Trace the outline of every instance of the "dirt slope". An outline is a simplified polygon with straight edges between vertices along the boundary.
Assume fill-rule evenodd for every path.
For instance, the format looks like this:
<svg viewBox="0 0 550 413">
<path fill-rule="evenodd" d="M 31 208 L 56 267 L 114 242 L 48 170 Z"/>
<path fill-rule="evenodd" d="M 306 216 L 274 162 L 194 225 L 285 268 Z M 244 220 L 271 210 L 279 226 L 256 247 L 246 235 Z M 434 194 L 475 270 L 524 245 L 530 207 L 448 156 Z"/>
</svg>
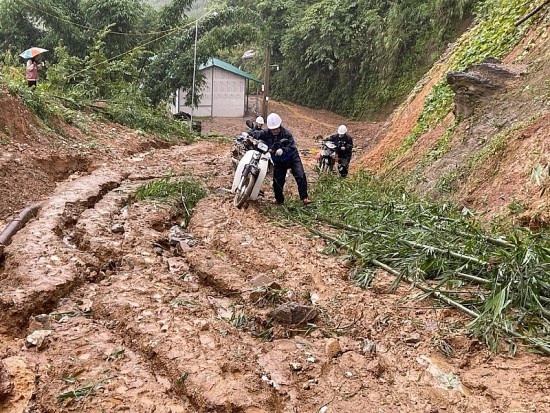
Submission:
<svg viewBox="0 0 550 413">
<path fill-rule="evenodd" d="M 407 175 L 412 187 L 422 193 L 427 193 L 436 198 L 448 198 L 478 211 L 488 219 L 502 217 L 535 228 L 550 224 L 550 200 L 547 189 L 550 182 L 549 170 L 550 160 L 550 97 L 548 86 L 550 70 L 549 16 L 543 14 L 521 42 L 509 55 L 500 67 L 509 74 L 497 89 L 480 97 L 470 109 L 474 114 L 462 118 L 455 124 L 455 116 L 451 113 L 433 129 L 422 135 L 408 151 L 388 165 L 387 160 L 390 154 L 402 145 L 403 141 L 411 132 L 432 85 L 446 75 L 445 59 L 426 76 L 400 110 L 395 112 L 383 129 L 378 145 L 361 159 L 362 166 L 377 171 L 383 170 L 384 175 Z"/>
<path fill-rule="evenodd" d="M 296 227 L 286 227 L 270 220 L 272 193 L 266 184 L 266 198 L 243 210 L 236 210 L 224 189 L 232 182 L 228 142 L 203 141 L 187 146 L 151 150 L 120 157 L 96 168 L 92 163 L 87 174 L 73 173 L 47 194 L 40 215 L 19 232 L 6 250 L 4 269 L 0 274 L 0 358 L 15 388 L 0 400 L 1 412 L 131 411 L 136 412 L 389 412 L 550 412 L 549 382 L 550 361 L 520 350 L 516 357 L 490 355 L 480 343 L 463 335 L 464 316 L 428 301 L 411 300 L 417 292 L 404 286 L 390 293 L 391 277 L 381 273 L 370 291 L 361 290 L 349 281 L 350 266 L 337 257 L 323 254 L 324 243 Z M 169 240 L 181 218 L 168 206 L 145 202 L 129 202 L 138 185 L 170 172 L 176 175 L 192 175 L 209 189 L 209 195 L 198 204 L 188 230 L 178 235 L 183 241 L 171 245 Z M 273 103 L 297 139 L 312 183 L 317 135 L 328 135 L 345 119 L 293 106 Z M 244 128 L 236 120 L 216 119 L 203 124 L 204 131 L 219 131 L 232 137 Z M 369 147 L 379 125 L 349 124 L 360 147 Z M 271 312 L 285 302 L 306 306 L 296 317 Z M 45 340 L 37 346 L 23 344 L 32 332 Z M 287 190 L 295 192 L 295 183 L 290 179 Z"/>
<path fill-rule="evenodd" d="M 40 201 L 54 189 L 57 182 L 65 179 L 73 174 L 86 174 L 102 164 L 151 148 L 168 147 L 166 143 L 158 139 L 113 123 L 97 120 L 93 114 L 83 114 L 70 125 L 54 119 L 51 125 L 47 125 L 25 107 L 19 99 L 9 94 L 4 88 L 0 87 L 0 223 L 4 222 L 33 201 Z"/>
</svg>

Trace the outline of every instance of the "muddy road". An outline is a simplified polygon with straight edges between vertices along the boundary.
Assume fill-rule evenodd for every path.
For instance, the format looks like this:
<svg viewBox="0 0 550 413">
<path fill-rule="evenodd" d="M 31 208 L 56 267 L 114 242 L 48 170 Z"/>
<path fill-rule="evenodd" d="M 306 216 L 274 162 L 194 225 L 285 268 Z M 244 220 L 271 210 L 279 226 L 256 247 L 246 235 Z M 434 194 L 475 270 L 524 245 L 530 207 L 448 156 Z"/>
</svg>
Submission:
<svg viewBox="0 0 550 413">
<path fill-rule="evenodd" d="M 352 266 L 340 257 L 324 254 L 324 243 L 299 227 L 283 226 L 271 218 L 273 195 L 266 184 L 266 196 L 243 211 L 233 208 L 231 195 L 225 191 L 233 180 L 229 157 L 230 142 L 213 139 L 186 146 L 150 150 L 61 181 L 42 206 L 40 214 L 16 235 L 6 250 L 0 278 L 0 412 L 242 412 L 247 413 L 344 412 L 550 412 L 550 361 L 520 349 L 515 357 L 491 355 L 483 345 L 464 334 L 464 316 L 429 300 L 415 301 L 416 291 L 404 286 L 390 293 L 391 277 L 380 272 L 371 290 L 364 291 L 348 281 Z M 173 228 L 182 221 L 173 208 L 154 202 L 131 202 L 138 185 L 169 174 L 199 179 L 210 192 L 197 206 L 187 229 Z M 315 136 L 331 134 L 343 120 L 327 113 L 273 103 L 298 141 L 310 182 L 314 186 Z M 218 119 L 203 123 L 203 132 L 232 136 L 245 129 L 234 120 Z M 368 150 L 380 125 L 348 124 L 360 148 Z M 286 190 L 296 194 L 296 184 L 290 177 Z"/>
</svg>

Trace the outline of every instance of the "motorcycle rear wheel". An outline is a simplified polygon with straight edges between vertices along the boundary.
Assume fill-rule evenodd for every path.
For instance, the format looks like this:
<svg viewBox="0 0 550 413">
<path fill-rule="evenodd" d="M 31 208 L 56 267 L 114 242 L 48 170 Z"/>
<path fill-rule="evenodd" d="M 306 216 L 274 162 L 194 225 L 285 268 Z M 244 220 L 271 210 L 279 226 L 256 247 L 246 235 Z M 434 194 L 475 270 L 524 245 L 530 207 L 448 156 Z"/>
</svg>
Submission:
<svg viewBox="0 0 550 413">
<path fill-rule="evenodd" d="M 242 178 L 240 183 L 236 190 L 236 193 L 234 199 L 234 206 L 240 209 L 246 204 L 249 199 L 256 181 L 256 177 L 249 173 L 246 177 Z"/>
</svg>

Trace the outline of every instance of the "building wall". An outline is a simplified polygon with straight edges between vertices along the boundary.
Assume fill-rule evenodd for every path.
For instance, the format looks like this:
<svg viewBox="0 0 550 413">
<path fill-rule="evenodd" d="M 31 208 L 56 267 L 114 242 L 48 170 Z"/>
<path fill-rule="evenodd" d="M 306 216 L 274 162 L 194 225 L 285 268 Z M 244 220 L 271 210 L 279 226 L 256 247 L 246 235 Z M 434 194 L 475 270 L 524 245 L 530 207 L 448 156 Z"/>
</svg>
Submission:
<svg viewBox="0 0 550 413">
<path fill-rule="evenodd" d="M 201 71 L 205 76 L 205 83 L 201 91 L 201 99 L 197 108 L 194 109 L 193 115 L 199 117 L 213 116 L 224 117 L 243 117 L 245 104 L 246 94 L 245 88 L 247 80 L 237 75 L 217 67 L 213 66 Z M 179 111 L 191 113 L 191 108 L 182 104 L 186 98 L 186 94 L 178 90 L 180 106 Z"/>
<path fill-rule="evenodd" d="M 245 88 L 246 80 L 242 77 L 222 69 L 214 67 L 213 82 L 213 116 L 226 117 L 244 117 L 245 93 Z"/>
</svg>

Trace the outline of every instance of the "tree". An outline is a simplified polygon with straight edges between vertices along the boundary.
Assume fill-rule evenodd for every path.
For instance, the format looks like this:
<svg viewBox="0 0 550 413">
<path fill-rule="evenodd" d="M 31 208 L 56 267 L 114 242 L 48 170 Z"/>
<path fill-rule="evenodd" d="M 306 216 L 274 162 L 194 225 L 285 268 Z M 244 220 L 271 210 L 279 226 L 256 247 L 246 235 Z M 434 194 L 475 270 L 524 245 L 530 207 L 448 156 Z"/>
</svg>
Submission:
<svg viewBox="0 0 550 413">
<path fill-rule="evenodd" d="M 168 98 L 176 89 L 180 88 L 186 92 L 191 91 L 194 60 L 194 53 L 195 25 L 191 25 L 171 36 L 157 49 L 154 56 L 144 71 L 144 88 L 146 93 L 151 99 L 153 103 L 157 103 Z M 238 8 L 224 7 L 213 12 L 197 22 L 198 26 L 197 61 L 199 65 L 205 63 L 211 57 L 215 57 L 218 50 L 224 49 L 236 44 L 249 42 L 258 35 L 254 25 L 243 22 L 242 16 L 249 13 L 245 10 Z M 196 81 L 200 89 L 202 81 L 200 74 Z"/>
</svg>

